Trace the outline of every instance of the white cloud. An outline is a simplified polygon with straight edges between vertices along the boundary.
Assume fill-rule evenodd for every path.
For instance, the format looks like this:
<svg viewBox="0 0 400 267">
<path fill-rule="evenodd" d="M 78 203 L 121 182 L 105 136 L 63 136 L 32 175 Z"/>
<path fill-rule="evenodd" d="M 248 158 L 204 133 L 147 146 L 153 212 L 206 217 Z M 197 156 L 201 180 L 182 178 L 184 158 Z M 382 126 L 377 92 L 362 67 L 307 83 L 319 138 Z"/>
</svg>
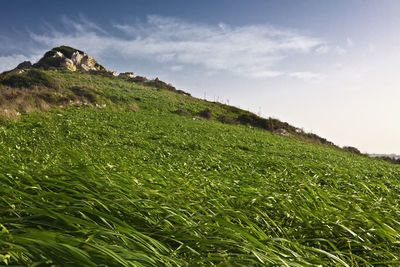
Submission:
<svg viewBox="0 0 400 267">
<path fill-rule="evenodd" d="M 64 32 L 56 30 L 43 34 L 32 33 L 31 37 L 36 41 L 50 47 L 65 44 L 85 50 L 97 57 L 107 54 L 113 54 L 132 59 L 141 59 L 176 65 L 198 65 L 209 71 L 226 71 L 251 77 L 262 77 L 267 78 L 279 76 L 281 72 L 276 70 L 283 59 L 300 54 L 306 54 L 324 45 L 324 41 L 319 38 L 306 36 L 291 30 L 281 29 L 266 25 L 254 25 L 235 27 L 221 23 L 212 25 L 189 23 L 178 19 L 158 16 L 148 16 L 145 23 L 137 23 L 133 25 L 121 24 L 113 25 L 118 32 L 106 32 L 95 24 L 84 19 L 77 22 L 63 17 L 63 22 L 68 31 Z"/>
<path fill-rule="evenodd" d="M 350 48 L 353 48 L 354 47 L 354 43 L 352 39 L 348 37 L 346 39 L 347 46 Z"/>
<path fill-rule="evenodd" d="M 376 50 L 376 48 L 374 44 L 370 43 L 368 46 L 368 49 L 369 53 L 374 53 Z"/>
<path fill-rule="evenodd" d="M 256 72 L 252 72 L 251 76 L 255 77 L 256 78 L 272 78 L 280 76 L 282 76 L 284 73 L 276 71 L 260 71 Z"/>
<path fill-rule="evenodd" d="M 173 71 L 180 71 L 184 69 L 185 68 L 181 65 L 174 65 L 169 68 Z"/>
<path fill-rule="evenodd" d="M 295 72 L 287 74 L 290 77 L 295 78 L 307 81 L 313 81 L 318 80 L 322 78 L 321 74 L 317 73 L 309 72 Z"/>
<path fill-rule="evenodd" d="M 329 52 L 330 50 L 330 48 L 326 45 L 322 45 L 318 46 L 315 50 L 315 52 L 318 54 L 325 54 Z"/>
<path fill-rule="evenodd" d="M 343 55 L 347 54 L 347 51 L 343 48 L 339 46 L 338 45 L 335 49 L 336 54 L 339 55 Z"/>
</svg>

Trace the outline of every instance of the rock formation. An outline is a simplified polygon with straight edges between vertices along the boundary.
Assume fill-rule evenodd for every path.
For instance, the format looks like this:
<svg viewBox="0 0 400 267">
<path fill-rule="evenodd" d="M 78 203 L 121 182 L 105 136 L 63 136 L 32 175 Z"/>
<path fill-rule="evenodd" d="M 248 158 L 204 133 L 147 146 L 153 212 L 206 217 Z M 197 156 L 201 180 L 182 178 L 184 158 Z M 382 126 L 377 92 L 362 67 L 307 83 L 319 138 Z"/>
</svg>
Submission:
<svg viewBox="0 0 400 267">
<path fill-rule="evenodd" d="M 24 73 L 26 69 L 30 68 L 32 65 L 30 61 L 25 61 L 21 63 L 17 66 L 17 67 L 9 71 L 6 71 L 1 74 L 19 74 Z"/>
<path fill-rule="evenodd" d="M 135 78 L 135 76 L 133 72 L 123 72 L 125 73 L 121 73 L 117 76 L 119 77 L 134 78 Z"/>
<path fill-rule="evenodd" d="M 290 137 L 290 133 L 285 129 L 282 128 L 274 130 L 274 133 L 278 135 L 286 137 Z"/>
<path fill-rule="evenodd" d="M 31 67 L 32 65 L 30 61 L 25 61 L 21 63 L 15 68 L 18 69 L 26 69 Z"/>
<path fill-rule="evenodd" d="M 45 54 L 33 67 L 42 69 L 51 70 L 63 70 L 61 69 L 72 71 L 88 72 L 110 76 L 115 76 L 116 72 L 111 71 L 99 64 L 95 58 L 79 50 L 69 47 L 65 46 L 61 46 L 52 49 Z"/>
</svg>

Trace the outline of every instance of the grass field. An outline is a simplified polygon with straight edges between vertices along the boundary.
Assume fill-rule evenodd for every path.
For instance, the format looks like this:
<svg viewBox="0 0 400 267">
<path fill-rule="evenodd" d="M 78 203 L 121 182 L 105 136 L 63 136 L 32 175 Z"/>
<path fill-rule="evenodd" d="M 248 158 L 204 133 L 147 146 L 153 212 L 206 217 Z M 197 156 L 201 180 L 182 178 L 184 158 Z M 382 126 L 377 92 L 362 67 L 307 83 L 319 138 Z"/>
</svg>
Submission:
<svg viewBox="0 0 400 267">
<path fill-rule="evenodd" d="M 305 143 L 241 125 L 228 125 L 216 121 L 175 114 L 176 109 L 185 109 L 193 114 L 208 107 L 213 110 L 213 116 L 231 113 L 221 105 L 206 102 L 167 91 L 148 88 L 113 79 L 79 74 L 47 72 L 62 81 L 61 87 L 79 86 L 92 89 L 98 97 L 98 103 L 108 103 L 103 111 L 92 107 L 55 107 L 47 112 L 35 112 L 20 116 L 18 120 L 2 120 L 0 127 L 0 264 L 38 266 L 249 266 L 265 265 L 286 266 L 337 266 L 400 265 L 400 167 L 380 160 L 359 156 L 331 147 Z"/>
</svg>

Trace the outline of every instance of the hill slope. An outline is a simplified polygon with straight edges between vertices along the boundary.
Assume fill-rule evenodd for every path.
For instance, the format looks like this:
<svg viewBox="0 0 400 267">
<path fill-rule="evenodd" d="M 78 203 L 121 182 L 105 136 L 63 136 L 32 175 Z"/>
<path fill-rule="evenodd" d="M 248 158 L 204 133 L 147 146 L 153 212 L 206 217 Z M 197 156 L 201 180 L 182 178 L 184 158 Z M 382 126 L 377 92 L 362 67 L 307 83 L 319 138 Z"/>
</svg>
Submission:
<svg viewBox="0 0 400 267">
<path fill-rule="evenodd" d="M 232 266 L 272 265 L 302 266 L 307 265 L 398 265 L 400 252 L 399 219 L 400 166 L 346 152 L 335 147 L 305 143 L 293 138 L 280 137 L 264 130 L 234 123 L 242 115 L 252 115 L 228 106 L 199 100 L 172 90 L 165 90 L 127 80 L 75 72 L 35 70 L 25 78 L 11 78 L 11 82 L 29 81 L 22 86 L 10 83 L 11 76 L 2 77 L 2 96 L 12 96 L 1 103 L 18 109 L 30 103 L 32 109 L 19 116 L 18 120 L 2 120 L 0 128 L 0 262 L 12 265 L 59 266 L 200 266 L 209 265 Z M 37 111 L 45 103 L 47 112 Z M 233 124 L 218 122 L 225 119 Z"/>
</svg>

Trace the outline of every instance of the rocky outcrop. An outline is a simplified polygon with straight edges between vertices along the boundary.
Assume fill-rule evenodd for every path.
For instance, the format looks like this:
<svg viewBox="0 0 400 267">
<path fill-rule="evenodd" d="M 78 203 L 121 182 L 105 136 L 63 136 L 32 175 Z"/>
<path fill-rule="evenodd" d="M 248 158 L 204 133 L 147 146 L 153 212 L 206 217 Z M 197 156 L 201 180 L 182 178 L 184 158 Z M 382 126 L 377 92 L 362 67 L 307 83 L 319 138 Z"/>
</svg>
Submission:
<svg viewBox="0 0 400 267">
<path fill-rule="evenodd" d="M 31 62 L 29 61 L 25 61 L 21 63 L 20 63 L 17 67 L 9 71 L 6 71 L 0 74 L 19 74 L 23 73 L 32 66 Z"/>
<path fill-rule="evenodd" d="M 97 62 L 96 59 L 88 55 L 84 55 L 83 59 L 82 57 L 81 65 L 82 67 L 84 66 L 89 69 L 92 70 L 97 70 L 96 67 Z"/>
<path fill-rule="evenodd" d="M 104 75 L 111 76 L 115 76 L 116 72 L 111 71 L 99 64 L 95 58 L 89 55 L 84 52 L 70 47 L 64 46 L 53 48 L 53 49 L 45 53 L 44 57 L 39 60 L 33 67 L 42 69 L 51 70 L 63 70 L 74 71 L 87 72 Z"/>
<path fill-rule="evenodd" d="M 121 73 L 117 76 L 119 77 L 134 78 L 135 78 L 135 76 L 133 72 L 123 72 L 125 73 Z"/>
<path fill-rule="evenodd" d="M 77 69 L 76 65 L 74 63 L 71 59 L 66 58 L 65 57 L 61 63 L 61 67 L 63 67 L 68 70 L 72 71 L 76 71 Z"/>
<path fill-rule="evenodd" d="M 76 51 L 72 54 L 71 59 L 74 63 L 76 65 L 80 65 L 83 57 L 84 57 L 84 54 L 81 53 L 77 51 Z"/>
<path fill-rule="evenodd" d="M 290 137 L 290 133 L 285 129 L 279 128 L 281 129 L 278 129 L 274 130 L 274 133 L 278 135 L 286 137 Z"/>
<path fill-rule="evenodd" d="M 21 63 L 15 68 L 18 69 L 22 69 L 20 70 L 30 68 L 32 65 L 30 61 L 25 61 Z"/>
</svg>

